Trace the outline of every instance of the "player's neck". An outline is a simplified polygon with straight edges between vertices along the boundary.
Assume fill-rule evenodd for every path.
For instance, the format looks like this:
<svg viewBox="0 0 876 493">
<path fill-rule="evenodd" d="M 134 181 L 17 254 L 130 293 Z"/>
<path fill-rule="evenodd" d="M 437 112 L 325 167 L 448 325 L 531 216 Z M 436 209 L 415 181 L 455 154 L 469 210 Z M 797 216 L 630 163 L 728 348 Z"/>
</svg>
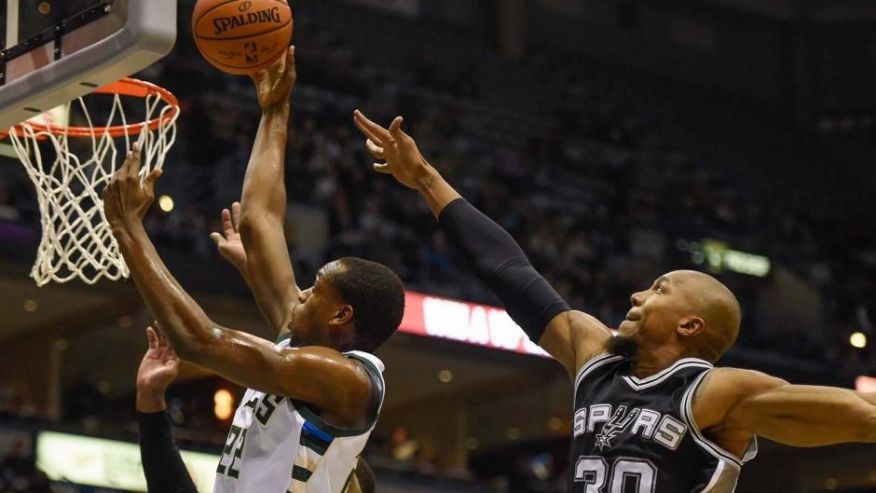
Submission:
<svg viewBox="0 0 876 493">
<path fill-rule="evenodd" d="M 632 373 L 638 378 L 646 378 L 658 373 L 674 364 L 678 360 L 687 356 L 678 348 L 670 346 L 664 346 L 653 350 L 640 350 L 636 355 L 632 369 Z"/>
</svg>

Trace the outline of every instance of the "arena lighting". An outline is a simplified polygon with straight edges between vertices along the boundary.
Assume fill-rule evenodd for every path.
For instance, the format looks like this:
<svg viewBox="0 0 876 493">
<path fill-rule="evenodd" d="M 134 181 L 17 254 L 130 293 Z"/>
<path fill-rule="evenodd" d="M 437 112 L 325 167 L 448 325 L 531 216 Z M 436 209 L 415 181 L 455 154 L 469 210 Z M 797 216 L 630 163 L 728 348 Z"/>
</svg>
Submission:
<svg viewBox="0 0 876 493">
<path fill-rule="evenodd" d="M 24 310 L 29 313 L 33 313 L 37 311 L 39 309 L 39 305 L 37 301 L 33 299 L 26 299 L 23 305 Z"/>
<path fill-rule="evenodd" d="M 51 480 L 67 482 L 84 485 L 130 491 L 146 491 L 146 483 L 140 460 L 140 450 L 137 444 L 51 432 L 39 432 L 36 441 L 36 462 Z M 209 454 L 181 451 L 182 458 L 199 491 L 212 491 L 218 456 Z"/>
<path fill-rule="evenodd" d="M 710 272 L 717 273 L 728 271 L 758 277 L 764 277 L 768 275 L 771 269 L 771 262 L 768 257 L 731 249 L 727 243 L 712 239 L 705 239 L 700 242 L 691 242 L 680 240 L 677 244 L 678 248 L 691 254 L 691 258 L 694 263 L 700 265 L 705 265 Z"/>
<path fill-rule="evenodd" d="M 166 195 L 162 195 L 158 200 L 158 204 L 160 208 L 163 212 L 167 213 L 171 212 L 174 208 L 174 201 L 170 196 Z"/>
<path fill-rule="evenodd" d="M 438 380 L 443 383 L 449 383 L 453 380 L 453 375 L 451 371 L 445 369 L 438 372 Z"/>
<path fill-rule="evenodd" d="M 231 417 L 234 411 L 234 397 L 227 389 L 218 389 L 214 395 L 214 416 L 221 421 L 225 421 Z"/>
<path fill-rule="evenodd" d="M 858 392 L 869 393 L 876 393 L 876 378 L 868 376 L 858 376 L 855 381 L 855 387 Z"/>
<path fill-rule="evenodd" d="M 862 349 L 866 347 L 868 342 L 867 336 L 861 332 L 855 332 L 850 335 L 849 343 L 855 348 Z"/>
</svg>

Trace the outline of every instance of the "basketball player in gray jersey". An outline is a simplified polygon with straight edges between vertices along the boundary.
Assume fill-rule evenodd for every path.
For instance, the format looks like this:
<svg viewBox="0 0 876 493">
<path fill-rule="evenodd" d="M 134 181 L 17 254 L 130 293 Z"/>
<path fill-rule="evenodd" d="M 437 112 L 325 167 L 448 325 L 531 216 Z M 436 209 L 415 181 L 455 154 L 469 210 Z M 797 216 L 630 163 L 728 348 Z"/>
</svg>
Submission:
<svg viewBox="0 0 876 493">
<path fill-rule="evenodd" d="M 240 222 L 241 239 L 247 254 L 245 277 L 261 309 L 280 339 L 275 344 L 242 332 L 224 328 L 212 321 L 170 274 L 144 230 L 142 219 L 154 199 L 154 186 L 161 172 L 155 171 L 140 179 L 140 150 L 135 146 L 104 192 L 104 212 L 141 296 L 180 357 L 212 371 L 248 389 L 235 416 L 217 472 L 215 493 L 276 492 L 340 493 L 350 478 L 380 412 L 384 396 L 383 365 L 372 353 L 396 331 L 404 309 L 404 291 L 400 279 L 387 267 L 361 259 L 343 258 L 321 267 L 313 287 L 303 290 L 296 285 L 283 230 L 286 207 L 284 164 L 291 91 L 296 79 L 293 49 L 288 55 L 255 78 L 260 105 L 263 113 L 244 184 Z"/>
<path fill-rule="evenodd" d="M 366 146 L 377 161 L 375 171 L 392 175 L 398 182 L 421 193 L 449 239 L 459 250 L 474 272 L 502 301 L 513 319 L 566 369 L 575 382 L 573 439 L 569 483 L 569 492 L 732 493 L 743 463 L 755 455 L 757 435 L 791 446 L 809 447 L 849 442 L 876 442 L 876 395 L 838 388 L 795 385 L 757 371 L 712 366 L 733 344 L 740 328 L 741 308 L 731 291 L 713 277 L 694 271 L 674 271 L 659 277 L 651 286 L 630 296 L 631 307 L 616 336 L 599 319 L 572 309 L 535 270 L 514 240 L 500 227 L 463 199 L 422 156 L 412 138 L 401 129 L 402 119 L 398 116 L 387 129 L 376 124 L 357 111 L 353 121 L 367 138 Z"/>
</svg>

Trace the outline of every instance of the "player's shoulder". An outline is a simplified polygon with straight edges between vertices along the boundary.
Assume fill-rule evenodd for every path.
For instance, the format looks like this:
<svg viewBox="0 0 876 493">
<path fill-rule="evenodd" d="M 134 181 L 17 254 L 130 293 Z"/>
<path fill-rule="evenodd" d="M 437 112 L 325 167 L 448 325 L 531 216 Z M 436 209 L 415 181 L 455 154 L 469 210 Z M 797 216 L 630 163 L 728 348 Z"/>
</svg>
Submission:
<svg viewBox="0 0 876 493">
<path fill-rule="evenodd" d="M 565 316 L 568 323 L 574 328 L 590 330 L 596 330 L 609 333 L 610 336 L 610 329 L 601 321 L 592 315 L 579 310 L 569 310 L 562 313 L 561 316 Z"/>
<path fill-rule="evenodd" d="M 612 331 L 607 325 L 592 315 L 578 310 L 570 310 L 560 315 L 565 316 L 564 323 L 568 324 L 569 329 L 572 335 L 574 340 L 591 342 L 595 349 L 604 347 L 604 342 L 612 336 Z"/>
<path fill-rule="evenodd" d="M 567 310 L 555 316 L 548 325 L 539 344 L 562 364 L 573 378 L 579 369 L 590 360 L 603 352 L 612 334 L 609 328 L 594 316 L 577 310 Z"/>
<path fill-rule="evenodd" d="M 579 311 L 573 310 L 569 312 L 570 326 L 573 342 L 576 346 L 577 360 L 576 365 L 579 370 L 582 366 L 592 362 L 596 358 L 600 357 L 606 354 L 606 347 L 613 334 L 610 328 L 597 318 L 587 313 Z"/>
<path fill-rule="evenodd" d="M 385 371 L 385 366 L 382 360 L 375 355 L 364 351 L 357 350 L 353 350 L 342 353 L 343 356 L 362 365 L 366 369 L 374 372 L 380 375 Z"/>
<path fill-rule="evenodd" d="M 326 394 L 342 394 L 348 397 L 357 393 L 364 398 L 370 391 L 371 382 L 374 378 L 381 379 L 384 368 L 382 361 L 374 355 L 360 351 L 352 351 L 342 352 L 337 349 L 323 346 L 304 346 L 300 347 L 277 347 L 281 357 L 288 362 L 284 369 L 295 374 L 300 378 L 322 383 Z"/>
<path fill-rule="evenodd" d="M 707 392 L 726 395 L 759 393 L 788 383 L 784 380 L 760 371 L 754 370 L 729 367 L 715 367 L 706 375 L 698 393 Z"/>
<path fill-rule="evenodd" d="M 785 380 L 781 379 L 760 371 L 728 367 L 717 367 L 707 372 L 697 388 L 692 403 L 697 422 L 704 428 L 720 423 L 731 409 L 745 398 L 762 393 L 787 384 Z"/>
</svg>

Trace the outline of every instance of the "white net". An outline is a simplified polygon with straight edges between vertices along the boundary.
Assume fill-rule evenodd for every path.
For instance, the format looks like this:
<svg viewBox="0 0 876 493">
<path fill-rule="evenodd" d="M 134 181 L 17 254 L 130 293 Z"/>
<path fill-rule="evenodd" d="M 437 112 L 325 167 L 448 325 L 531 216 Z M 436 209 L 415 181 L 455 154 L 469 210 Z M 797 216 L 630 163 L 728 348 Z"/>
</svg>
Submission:
<svg viewBox="0 0 876 493">
<path fill-rule="evenodd" d="M 162 167 L 166 156 L 175 141 L 179 107 L 156 92 L 150 92 L 143 97 L 101 94 L 101 98 L 112 98 L 112 102 L 93 112 L 104 116 L 96 126 L 85 100 L 88 96 L 69 102 L 66 107 L 66 114 L 75 110 L 84 121 L 82 127 L 57 126 L 48 127 L 32 120 L 19 124 L 9 135 L 14 148 L 36 188 L 41 218 L 42 234 L 31 276 L 40 287 L 50 282 L 62 283 L 78 278 L 91 285 L 103 278 L 117 280 L 130 274 L 104 215 L 101 193 L 135 141 L 139 141 L 142 149 L 141 180 L 153 169 Z M 146 107 L 136 109 L 138 123 L 129 123 L 126 108 L 132 113 L 131 102 L 138 100 Z"/>
</svg>

